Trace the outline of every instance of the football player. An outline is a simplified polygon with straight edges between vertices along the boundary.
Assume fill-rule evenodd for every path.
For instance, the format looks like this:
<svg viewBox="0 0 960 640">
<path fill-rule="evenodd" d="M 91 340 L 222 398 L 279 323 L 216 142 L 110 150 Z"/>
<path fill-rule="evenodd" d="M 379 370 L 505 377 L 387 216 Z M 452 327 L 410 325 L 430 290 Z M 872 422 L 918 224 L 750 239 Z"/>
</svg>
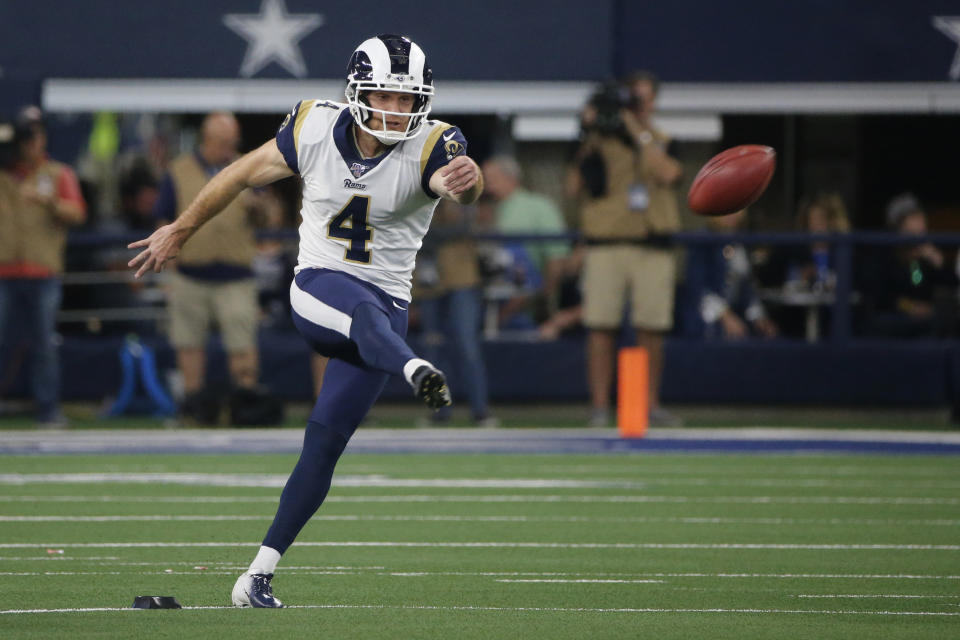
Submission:
<svg viewBox="0 0 960 640">
<path fill-rule="evenodd" d="M 301 455 L 282 493 L 276 517 L 249 569 L 237 580 L 232 596 L 234 605 L 273 608 L 283 605 L 272 593 L 271 582 L 277 562 L 327 495 L 334 467 L 354 431 L 381 392 L 390 375 L 402 375 L 430 408 L 449 405 L 451 401 L 443 372 L 416 356 L 404 342 L 414 260 L 440 197 L 466 204 L 474 202 L 483 190 L 482 175 L 476 163 L 466 155 L 467 142 L 457 127 L 428 118 L 434 93 L 432 73 L 422 49 L 405 36 L 381 35 L 362 42 L 349 60 L 345 104 L 321 100 L 303 100 L 295 106 L 274 138 L 221 171 L 173 223 L 159 228 L 150 237 L 128 245 L 143 250 L 129 262 L 138 277 L 150 270 L 161 271 L 199 227 L 218 213 L 245 188 L 260 186 L 297 174 L 303 181 L 299 257 L 290 293 L 295 325 L 314 351 L 329 358 L 318 399 L 308 421 Z"/>
</svg>

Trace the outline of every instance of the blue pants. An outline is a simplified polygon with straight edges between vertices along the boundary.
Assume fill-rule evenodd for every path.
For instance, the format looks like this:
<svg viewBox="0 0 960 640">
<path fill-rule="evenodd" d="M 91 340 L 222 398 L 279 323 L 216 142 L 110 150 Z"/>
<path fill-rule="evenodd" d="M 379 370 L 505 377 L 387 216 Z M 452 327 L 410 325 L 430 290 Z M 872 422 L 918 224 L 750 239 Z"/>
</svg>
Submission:
<svg viewBox="0 0 960 640">
<path fill-rule="evenodd" d="M 407 302 L 391 297 L 377 287 L 344 273 L 325 269 L 305 269 L 297 274 L 291 286 L 291 303 L 294 324 L 315 352 L 331 358 L 325 373 L 323 385 L 310 419 L 333 429 L 348 439 L 379 396 L 391 375 L 402 374 L 404 364 L 415 356 L 404 341 L 407 330 Z"/>
<path fill-rule="evenodd" d="M 406 302 L 391 297 L 378 288 L 344 273 L 322 269 L 306 269 L 297 274 L 291 286 L 291 301 L 293 320 L 298 330 L 317 353 L 330 357 L 319 396 L 307 424 L 301 455 L 282 493 L 276 516 L 262 544 L 283 554 L 326 497 L 335 466 L 352 434 L 379 396 L 391 374 L 402 374 L 403 366 L 415 356 L 403 340 L 407 329 Z"/>
<path fill-rule="evenodd" d="M 56 339 L 56 316 L 61 304 L 62 290 L 59 278 L 37 279 L 0 279 L 0 352 L 6 351 L 9 355 L 11 342 L 9 336 L 12 325 L 16 324 L 26 328 L 31 354 L 31 383 L 38 421 L 54 420 L 59 411 L 60 372 Z"/>
<path fill-rule="evenodd" d="M 437 298 L 420 300 L 419 304 L 425 340 L 430 349 L 424 354 L 428 360 L 436 364 L 443 360 L 439 355 L 439 336 L 446 336 L 444 343 L 448 363 L 457 365 L 470 405 L 472 417 L 477 420 L 487 417 L 488 405 L 487 378 L 481 349 L 480 328 L 481 303 L 479 290 L 474 289 L 457 289 Z"/>
</svg>

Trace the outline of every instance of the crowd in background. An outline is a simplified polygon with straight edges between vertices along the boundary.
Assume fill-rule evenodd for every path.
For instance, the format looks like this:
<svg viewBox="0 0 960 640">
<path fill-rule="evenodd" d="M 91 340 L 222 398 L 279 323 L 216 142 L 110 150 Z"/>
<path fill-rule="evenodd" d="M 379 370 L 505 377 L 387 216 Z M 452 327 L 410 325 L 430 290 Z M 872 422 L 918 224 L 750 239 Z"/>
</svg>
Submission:
<svg viewBox="0 0 960 640">
<path fill-rule="evenodd" d="M 651 420 L 672 425 L 676 419 L 658 407 L 657 392 L 665 336 L 710 340 L 811 338 L 811 325 L 825 332 L 837 280 L 837 245 L 826 240 L 792 245 L 756 246 L 723 235 L 757 228 L 747 211 L 704 221 L 704 229 L 719 236 L 716 244 L 670 245 L 669 234 L 681 230 L 679 186 L 686 171 L 677 145 L 653 123 L 658 83 L 654 75 L 642 72 L 598 90 L 581 113 L 581 136 L 571 153 L 565 183 L 566 204 L 527 188 L 522 165 L 510 153 L 496 153 L 482 163 L 487 189 L 476 206 L 441 203 L 418 260 L 411 322 L 434 359 L 462 369 L 472 419 L 478 424 L 495 424 L 488 411 L 482 339 L 496 336 L 536 340 L 585 339 L 594 425 L 609 424 L 614 348 L 635 340 L 651 353 Z M 164 334 L 176 348 L 183 406 L 204 422 L 204 347 L 210 328 L 218 327 L 230 357 L 231 388 L 257 393 L 256 329 L 290 330 L 288 290 L 297 251 L 291 234 L 276 233 L 296 227 L 299 204 L 282 185 L 243 195 L 204 237 L 193 238 L 167 281 L 135 282 L 123 277 L 129 255 L 121 245 L 65 249 L 68 228 L 107 233 L 146 233 L 177 214 L 209 178 L 238 155 L 243 141 L 239 122 L 229 113 L 208 114 L 197 128 L 180 128 L 170 116 L 94 114 L 80 140 L 76 171 L 49 158 L 43 115 L 33 106 L 16 115 L 6 140 L 0 124 L 0 146 L 6 151 L 0 181 L 0 359 L 7 367 L 22 364 L 11 310 L 28 298 L 37 307 L 28 321 L 39 421 L 57 423 L 55 326 L 63 272 L 106 272 L 120 275 L 112 284 L 69 288 L 64 298 L 64 309 L 154 308 L 158 315 L 101 321 L 93 310 L 85 322 L 62 326 L 60 332 Z M 855 334 L 872 337 L 937 338 L 957 336 L 958 266 L 955 248 L 922 243 L 857 249 L 854 262 Z M 803 198 L 797 206 L 792 230 L 818 234 L 848 234 L 852 226 L 843 197 L 826 190 Z M 885 213 L 887 229 L 906 236 L 929 232 L 923 204 L 907 192 L 891 200 Z M 522 240 L 490 240 L 491 234 L 522 234 Z M 21 223 L 27 208 L 32 212 L 32 226 Z"/>
</svg>

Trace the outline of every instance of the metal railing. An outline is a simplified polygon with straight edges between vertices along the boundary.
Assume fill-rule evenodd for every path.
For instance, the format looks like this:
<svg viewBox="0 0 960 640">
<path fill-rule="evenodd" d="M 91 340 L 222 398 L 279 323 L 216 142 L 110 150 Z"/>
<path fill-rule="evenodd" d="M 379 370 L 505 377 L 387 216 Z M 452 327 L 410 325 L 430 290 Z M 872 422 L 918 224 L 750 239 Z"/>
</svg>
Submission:
<svg viewBox="0 0 960 640">
<path fill-rule="evenodd" d="M 824 296 L 810 303 L 830 309 L 830 341 L 845 342 L 852 338 L 853 314 L 852 307 L 859 298 L 854 289 L 855 247 L 872 246 L 905 246 L 929 243 L 940 246 L 960 247 L 960 233 L 939 233 L 917 236 L 875 231 L 858 231 L 841 234 L 817 234 L 794 232 L 741 232 L 725 233 L 701 231 L 685 231 L 645 240 L 639 243 L 667 247 L 684 247 L 738 243 L 747 246 L 800 246 L 818 242 L 828 243 L 832 248 L 832 267 L 836 277 L 831 296 Z M 59 317 L 60 322 L 84 322 L 94 319 L 101 321 L 144 320 L 163 320 L 166 316 L 166 309 L 158 307 L 75 309 L 62 311 Z M 94 250 L 108 248 L 116 250 L 125 248 L 127 244 L 144 237 L 146 233 L 115 233 L 75 232 L 70 234 L 68 244 L 71 249 Z M 63 280 L 65 286 L 113 286 L 135 282 L 132 271 L 85 271 L 65 273 Z M 520 234 L 478 233 L 470 234 L 476 241 L 499 243 L 567 241 L 572 244 L 585 240 L 580 233 Z M 298 235 L 295 229 L 258 233 L 258 238 L 296 242 Z M 146 285 L 155 287 L 162 282 L 162 276 L 150 274 L 142 280 Z M 430 232 L 433 241 L 442 241 L 445 236 L 463 236 L 462 231 L 456 234 Z M 129 256 L 136 255 L 132 249 Z"/>
</svg>

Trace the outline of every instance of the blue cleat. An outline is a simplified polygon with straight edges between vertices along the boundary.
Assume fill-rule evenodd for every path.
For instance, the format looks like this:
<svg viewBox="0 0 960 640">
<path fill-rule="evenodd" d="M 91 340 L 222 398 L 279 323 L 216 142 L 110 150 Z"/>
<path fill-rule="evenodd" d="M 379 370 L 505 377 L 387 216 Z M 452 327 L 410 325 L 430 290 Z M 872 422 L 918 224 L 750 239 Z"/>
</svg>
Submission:
<svg viewBox="0 0 960 640">
<path fill-rule="evenodd" d="M 284 608 L 283 603 L 274 597 L 270 583 L 274 574 L 251 574 L 245 571 L 236 582 L 232 594 L 232 601 L 235 606 L 240 607 L 267 608 Z"/>
</svg>

